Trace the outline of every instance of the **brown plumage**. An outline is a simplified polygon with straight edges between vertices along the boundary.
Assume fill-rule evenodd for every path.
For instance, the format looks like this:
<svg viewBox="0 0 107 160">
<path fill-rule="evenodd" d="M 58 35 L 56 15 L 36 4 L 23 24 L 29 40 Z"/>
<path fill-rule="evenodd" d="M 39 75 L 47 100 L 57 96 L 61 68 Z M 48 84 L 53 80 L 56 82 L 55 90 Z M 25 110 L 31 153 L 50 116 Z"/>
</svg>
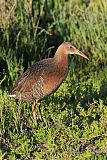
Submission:
<svg viewBox="0 0 107 160">
<path fill-rule="evenodd" d="M 36 125 L 37 125 L 37 120 L 35 110 L 35 103 L 37 103 L 41 101 L 44 98 L 57 90 L 57 89 L 66 78 L 68 73 L 68 54 L 77 54 L 89 60 L 87 56 L 74 47 L 71 43 L 67 42 L 63 42 L 58 48 L 56 52 L 54 57 L 42 60 L 36 63 L 26 70 L 24 74 L 17 80 L 12 90 L 9 95 L 11 97 L 13 97 L 21 100 L 28 101 L 32 102 L 32 111 Z M 39 118 L 42 122 L 41 110 L 41 106 L 39 104 L 38 111 Z"/>
</svg>

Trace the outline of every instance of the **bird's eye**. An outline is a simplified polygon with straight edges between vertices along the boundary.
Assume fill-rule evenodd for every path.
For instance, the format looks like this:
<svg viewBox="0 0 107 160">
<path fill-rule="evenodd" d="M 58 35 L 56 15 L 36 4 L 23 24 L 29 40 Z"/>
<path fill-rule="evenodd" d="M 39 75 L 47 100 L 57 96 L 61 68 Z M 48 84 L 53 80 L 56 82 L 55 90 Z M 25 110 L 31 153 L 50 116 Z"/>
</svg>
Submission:
<svg viewBox="0 0 107 160">
<path fill-rule="evenodd" d="M 72 46 L 70 46 L 70 49 L 72 49 Z"/>
</svg>

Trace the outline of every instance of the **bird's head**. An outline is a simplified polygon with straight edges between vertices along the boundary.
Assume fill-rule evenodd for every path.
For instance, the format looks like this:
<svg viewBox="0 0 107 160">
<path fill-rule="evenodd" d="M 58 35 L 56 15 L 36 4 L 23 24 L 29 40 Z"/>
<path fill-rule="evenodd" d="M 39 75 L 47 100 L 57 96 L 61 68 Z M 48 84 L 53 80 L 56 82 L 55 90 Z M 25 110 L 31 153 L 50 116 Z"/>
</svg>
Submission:
<svg viewBox="0 0 107 160">
<path fill-rule="evenodd" d="M 59 47 L 59 49 L 63 51 L 64 54 L 76 54 L 81 56 L 88 60 L 90 59 L 85 55 L 85 54 L 80 51 L 69 42 L 66 42 L 62 43 Z"/>
</svg>

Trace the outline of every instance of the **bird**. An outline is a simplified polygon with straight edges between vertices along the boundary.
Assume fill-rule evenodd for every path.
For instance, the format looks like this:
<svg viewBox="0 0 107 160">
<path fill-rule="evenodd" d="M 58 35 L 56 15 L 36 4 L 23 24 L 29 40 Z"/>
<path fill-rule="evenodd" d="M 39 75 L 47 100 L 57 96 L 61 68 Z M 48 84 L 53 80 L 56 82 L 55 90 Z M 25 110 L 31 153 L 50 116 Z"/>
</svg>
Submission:
<svg viewBox="0 0 107 160">
<path fill-rule="evenodd" d="M 37 115 L 35 111 L 35 105 L 39 106 L 38 107 L 38 117 L 41 122 L 43 122 L 43 119 L 41 113 L 41 102 L 43 99 L 56 91 L 64 80 L 65 80 L 68 74 L 69 66 L 69 64 L 68 55 L 71 54 L 79 55 L 88 60 L 90 59 L 84 54 L 84 53 L 80 51 L 69 42 L 63 42 L 58 48 L 53 58 L 47 58 L 39 61 L 29 67 L 18 79 L 13 87 L 11 91 L 8 95 L 9 97 L 13 97 L 20 100 L 24 101 L 28 101 L 32 103 L 32 112 L 35 124 L 38 125 L 37 119 Z"/>
</svg>

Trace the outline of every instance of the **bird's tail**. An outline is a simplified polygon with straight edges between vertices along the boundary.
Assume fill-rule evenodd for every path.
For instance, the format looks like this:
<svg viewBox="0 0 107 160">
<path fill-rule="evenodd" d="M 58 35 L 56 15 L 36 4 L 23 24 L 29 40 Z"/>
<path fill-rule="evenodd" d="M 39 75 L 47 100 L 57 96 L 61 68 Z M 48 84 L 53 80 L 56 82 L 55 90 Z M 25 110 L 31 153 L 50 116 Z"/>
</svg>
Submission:
<svg viewBox="0 0 107 160">
<path fill-rule="evenodd" d="M 8 93 L 7 95 L 8 97 L 12 97 L 15 98 L 17 96 L 14 94 Z"/>
</svg>

